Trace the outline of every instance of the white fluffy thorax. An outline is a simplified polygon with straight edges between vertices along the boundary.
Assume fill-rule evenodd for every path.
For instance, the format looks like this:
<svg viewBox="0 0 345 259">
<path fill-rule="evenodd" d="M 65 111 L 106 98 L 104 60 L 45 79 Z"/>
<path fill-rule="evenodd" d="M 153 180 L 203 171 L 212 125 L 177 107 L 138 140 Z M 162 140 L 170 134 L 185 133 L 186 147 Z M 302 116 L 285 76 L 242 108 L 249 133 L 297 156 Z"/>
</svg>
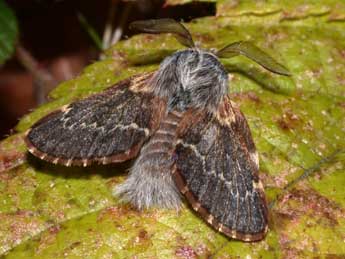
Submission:
<svg viewBox="0 0 345 259">
<path fill-rule="evenodd" d="M 168 99 L 169 109 L 184 110 L 191 107 L 198 108 L 206 108 L 213 112 L 216 109 L 223 96 L 227 94 L 228 82 L 227 72 L 216 56 L 210 52 L 199 49 L 189 49 L 180 51 L 164 59 L 154 77 L 153 80 L 155 94 Z"/>
</svg>

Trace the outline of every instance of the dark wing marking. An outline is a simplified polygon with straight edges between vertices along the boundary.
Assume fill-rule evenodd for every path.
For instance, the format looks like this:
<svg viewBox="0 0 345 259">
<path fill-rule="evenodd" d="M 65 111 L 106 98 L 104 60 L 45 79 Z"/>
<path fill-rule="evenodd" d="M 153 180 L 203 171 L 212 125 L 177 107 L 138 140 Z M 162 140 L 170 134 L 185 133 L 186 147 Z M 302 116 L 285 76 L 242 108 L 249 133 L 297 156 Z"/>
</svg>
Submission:
<svg viewBox="0 0 345 259">
<path fill-rule="evenodd" d="M 153 73 L 145 73 L 122 81 L 103 92 L 89 97 L 66 106 L 61 109 L 50 114 L 40 120 L 27 132 L 26 141 L 29 151 L 36 156 L 47 161 L 68 166 L 73 165 L 81 165 L 86 166 L 94 162 L 104 164 L 124 161 L 135 157 L 143 143 L 157 128 L 166 103 L 152 94 L 148 82 Z"/>
<path fill-rule="evenodd" d="M 267 231 L 267 208 L 263 188 L 258 176 L 258 169 L 257 158 L 253 159 L 256 152 L 246 120 L 240 111 L 232 106 L 230 101 L 226 96 L 215 115 L 204 113 L 202 118 L 187 127 L 183 124 L 184 130 L 178 132 L 178 138 L 174 156 L 176 160 L 173 175 L 176 184 L 181 192 L 197 213 L 213 227 L 227 236 L 245 241 L 254 241 L 262 239 Z M 184 121 L 192 121 L 192 118 L 185 118 Z"/>
</svg>

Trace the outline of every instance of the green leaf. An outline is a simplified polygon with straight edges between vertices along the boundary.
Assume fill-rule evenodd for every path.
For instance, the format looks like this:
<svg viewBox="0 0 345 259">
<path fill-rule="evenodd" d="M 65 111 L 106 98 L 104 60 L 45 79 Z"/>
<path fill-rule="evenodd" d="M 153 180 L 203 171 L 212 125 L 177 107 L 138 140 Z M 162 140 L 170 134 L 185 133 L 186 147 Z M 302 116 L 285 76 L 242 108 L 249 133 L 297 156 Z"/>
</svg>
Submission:
<svg viewBox="0 0 345 259">
<path fill-rule="evenodd" d="M 140 212 L 120 203 L 111 194 L 112 188 L 126 178 L 125 166 L 97 166 L 86 168 L 67 168 L 48 164 L 31 157 L 25 158 L 24 132 L 37 120 L 58 107 L 102 90 L 120 80 L 136 73 L 156 69 L 158 64 L 151 64 L 179 48 L 171 35 L 138 35 L 120 43 L 107 51 L 108 59 L 92 64 L 79 77 L 63 83 L 50 94 L 53 100 L 24 117 L 17 126 L 19 133 L 3 141 L 0 145 L 0 251 L 4 258 L 185 258 L 187 253 L 192 258 L 343 258 L 345 254 L 345 197 L 344 193 L 345 151 L 345 82 L 344 75 L 345 25 L 343 20 L 330 21 L 330 13 L 323 15 L 321 11 L 338 12 L 338 18 L 345 14 L 344 9 L 336 9 L 333 1 L 322 1 L 304 13 L 321 15 L 309 15 L 294 19 L 281 19 L 286 9 L 296 10 L 301 1 L 289 1 L 279 9 L 276 1 L 259 2 L 253 1 L 243 1 L 221 16 L 198 19 L 186 25 L 196 42 L 204 48 L 219 48 L 233 42 L 244 40 L 252 42 L 290 70 L 291 78 L 272 74 L 246 58 L 238 56 L 223 62 L 230 71 L 229 91 L 232 100 L 238 104 L 248 120 L 260 158 L 260 173 L 270 207 L 270 222 L 268 236 L 261 242 L 247 243 L 231 240 L 213 230 L 186 206 L 179 212 L 157 209 Z M 139 56 L 148 57 L 157 50 L 161 51 L 147 62 L 140 62 Z M 219 1 L 218 6 L 229 6 L 230 1 Z"/>
<path fill-rule="evenodd" d="M 14 51 L 15 45 L 18 35 L 18 31 L 17 22 L 15 17 L 12 11 L 3 0 L 0 0 L 0 65 L 4 63 L 13 53 Z"/>
</svg>

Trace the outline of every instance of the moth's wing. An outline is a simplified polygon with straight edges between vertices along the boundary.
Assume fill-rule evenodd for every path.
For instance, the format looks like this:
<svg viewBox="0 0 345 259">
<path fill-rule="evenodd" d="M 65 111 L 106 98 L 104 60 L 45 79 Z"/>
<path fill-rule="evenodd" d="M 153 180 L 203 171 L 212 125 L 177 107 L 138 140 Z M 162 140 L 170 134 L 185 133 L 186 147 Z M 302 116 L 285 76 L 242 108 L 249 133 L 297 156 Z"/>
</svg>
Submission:
<svg viewBox="0 0 345 259">
<path fill-rule="evenodd" d="M 173 172 L 173 177 L 178 188 L 196 212 L 214 228 L 232 238 L 248 241 L 254 241 L 262 239 L 267 231 L 267 209 L 263 187 L 258 177 L 258 161 L 253 141 L 246 120 L 240 111 L 232 106 L 230 101 L 226 96 L 215 115 L 205 113 L 195 120 L 196 113 L 190 113 L 183 118 L 178 131 L 177 143 L 174 156 L 176 160 Z M 187 127 L 188 121 L 192 122 Z"/>
<path fill-rule="evenodd" d="M 107 90 L 71 104 L 48 115 L 39 121 L 27 132 L 26 143 L 30 152 L 41 159 L 51 162 L 68 166 L 73 165 L 81 165 L 86 166 L 94 162 L 104 164 L 120 162 L 130 159 L 136 156 L 145 140 L 158 128 L 160 119 L 165 109 L 165 102 L 152 94 L 152 90 L 149 84 L 152 73 L 145 73 L 122 81 Z"/>
</svg>

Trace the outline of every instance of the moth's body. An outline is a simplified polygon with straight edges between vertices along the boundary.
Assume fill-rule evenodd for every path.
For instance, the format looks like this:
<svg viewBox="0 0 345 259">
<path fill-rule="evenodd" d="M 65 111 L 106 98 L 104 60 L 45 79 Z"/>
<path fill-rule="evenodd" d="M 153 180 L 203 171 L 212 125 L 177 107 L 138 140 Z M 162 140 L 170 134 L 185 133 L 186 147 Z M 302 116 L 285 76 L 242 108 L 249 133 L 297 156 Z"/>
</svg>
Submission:
<svg viewBox="0 0 345 259">
<path fill-rule="evenodd" d="M 226 70 L 217 58 L 244 54 L 268 69 L 281 74 L 288 73 L 285 68 L 251 44 L 244 42 L 238 42 L 229 45 L 214 54 L 210 52 L 196 48 L 188 30 L 181 24 L 169 19 L 163 19 L 158 22 L 154 20 L 133 23 L 136 27 L 152 33 L 173 32 L 181 43 L 190 48 L 175 53 L 164 60 L 156 72 L 139 74 L 119 82 L 105 91 L 75 102 L 49 114 L 34 124 L 27 133 L 25 140 L 29 150 L 33 155 L 51 163 L 69 166 L 87 166 L 93 163 L 103 164 L 118 163 L 132 159 L 136 159 L 125 182 L 115 187 L 115 194 L 139 209 L 155 207 L 172 208 L 179 208 L 183 197 L 200 216 L 215 229 L 232 238 L 248 241 L 256 241 L 262 239 L 267 231 L 267 208 L 263 188 L 258 176 L 259 167 L 258 158 L 248 125 L 244 116 L 227 95 L 228 87 L 228 78 Z"/>
<path fill-rule="evenodd" d="M 176 112 L 169 112 L 162 121 L 159 128 L 141 150 L 139 156 L 130 170 L 130 174 L 123 184 L 115 187 L 115 196 L 120 196 L 125 201 L 129 202 L 135 207 L 139 209 L 145 209 L 153 207 L 159 207 L 179 209 L 181 201 L 179 192 L 172 178 L 172 169 L 174 162 L 173 151 L 174 153 L 174 143 L 176 140 L 176 128 L 181 118 L 181 114 Z"/>
<path fill-rule="evenodd" d="M 154 94 L 166 100 L 168 105 L 165 115 L 160 124 L 159 128 L 148 142 L 142 148 L 139 156 L 130 172 L 128 179 L 124 183 L 115 189 L 115 194 L 122 196 L 123 200 L 131 202 L 136 207 L 140 209 L 154 207 L 176 208 L 180 207 L 181 200 L 179 192 L 172 178 L 172 174 L 174 161 L 174 148 L 176 144 L 176 133 L 177 127 L 181 120 L 183 112 L 191 108 L 199 108 L 211 113 L 215 112 L 222 99 L 227 94 L 228 81 L 228 77 L 225 69 L 215 56 L 211 53 L 198 49 L 187 49 L 189 50 L 180 51 L 168 57 L 163 61 L 158 70 L 150 81 Z"/>
</svg>

